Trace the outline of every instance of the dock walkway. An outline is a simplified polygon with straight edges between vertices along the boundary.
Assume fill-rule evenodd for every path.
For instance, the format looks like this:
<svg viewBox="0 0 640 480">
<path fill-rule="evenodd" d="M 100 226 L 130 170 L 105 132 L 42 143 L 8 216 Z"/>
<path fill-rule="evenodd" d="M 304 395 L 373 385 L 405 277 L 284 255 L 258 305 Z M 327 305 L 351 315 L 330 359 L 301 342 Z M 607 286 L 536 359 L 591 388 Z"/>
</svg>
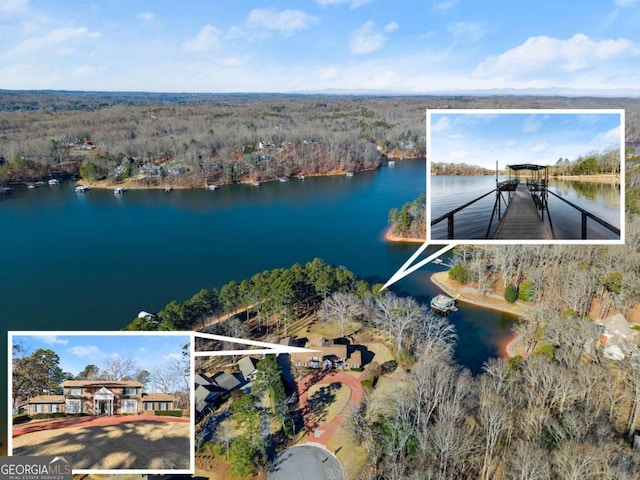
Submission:
<svg viewBox="0 0 640 480">
<path fill-rule="evenodd" d="M 510 200 L 509 205 L 496 231 L 495 239 L 517 240 L 528 239 L 534 239 L 541 240 L 552 239 L 552 235 L 550 230 L 546 224 L 542 221 L 536 206 L 527 186 L 524 184 L 519 184 L 516 189 L 513 198 Z"/>
</svg>

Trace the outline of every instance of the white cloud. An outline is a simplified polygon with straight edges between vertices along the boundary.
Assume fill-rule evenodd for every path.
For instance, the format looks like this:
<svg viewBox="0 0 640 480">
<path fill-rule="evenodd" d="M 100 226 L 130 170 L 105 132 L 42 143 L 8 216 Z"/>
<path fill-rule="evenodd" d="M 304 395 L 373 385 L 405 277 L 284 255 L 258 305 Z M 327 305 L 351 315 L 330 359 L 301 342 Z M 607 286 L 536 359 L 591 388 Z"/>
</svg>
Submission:
<svg viewBox="0 0 640 480">
<path fill-rule="evenodd" d="M 438 13 L 443 13 L 448 11 L 455 6 L 458 2 L 458 0 L 444 0 L 442 1 L 438 1 L 433 3 L 431 7 L 431 10 Z"/>
<path fill-rule="evenodd" d="M 79 345 L 73 347 L 68 350 L 68 352 L 76 356 L 81 357 L 92 357 L 101 356 L 102 354 L 97 346 L 93 345 L 83 346 Z"/>
<path fill-rule="evenodd" d="M 385 32 L 390 33 L 394 32 L 395 31 L 399 28 L 399 24 L 397 22 L 393 21 L 389 23 L 384 27 Z"/>
<path fill-rule="evenodd" d="M 321 71 L 321 75 L 320 75 L 323 80 L 332 80 L 338 77 L 339 73 L 339 69 L 334 66 L 330 66 Z"/>
<path fill-rule="evenodd" d="M 68 344 L 68 340 L 57 337 L 59 336 L 51 335 L 52 336 L 46 335 L 34 335 L 34 338 L 38 339 L 43 343 L 47 345 L 64 345 Z"/>
<path fill-rule="evenodd" d="M 526 133 L 532 133 L 538 130 L 542 127 L 544 120 L 548 118 L 548 116 L 532 115 L 528 115 L 524 120 L 522 126 L 522 131 Z"/>
<path fill-rule="evenodd" d="M 623 7 L 632 6 L 638 3 L 639 0 L 615 0 L 614 3 L 615 4 Z"/>
<path fill-rule="evenodd" d="M 15 17 L 24 15 L 28 12 L 29 8 L 29 0 L 0 0 L 0 20 L 4 20 Z"/>
<path fill-rule="evenodd" d="M 352 32 L 350 37 L 349 44 L 350 52 L 357 55 L 368 54 L 376 51 L 383 47 L 387 40 L 387 37 L 381 32 L 373 21 L 367 21 L 367 22 Z"/>
<path fill-rule="evenodd" d="M 436 123 L 431 125 L 431 132 L 443 132 L 447 130 L 451 127 L 452 123 L 450 118 L 446 116 L 442 116 L 444 117 L 439 118 L 437 122 Z"/>
<path fill-rule="evenodd" d="M 355 9 L 372 2 L 374 0 L 316 0 L 316 4 L 317 3 L 322 6 L 338 5 L 342 5 L 347 4 L 349 5 L 351 9 Z"/>
<path fill-rule="evenodd" d="M 269 8 L 265 9 L 253 9 L 249 14 L 247 21 L 247 25 L 251 28 L 255 27 L 277 32 L 283 36 L 288 37 L 296 33 L 297 31 L 307 29 L 311 25 L 317 22 L 317 18 L 300 10 L 287 10 L 279 11 Z"/>
<path fill-rule="evenodd" d="M 480 63 L 474 70 L 472 74 L 476 77 L 485 77 L 526 78 L 530 81 L 549 79 L 553 84 L 554 74 L 565 74 L 588 69 L 603 68 L 603 62 L 612 62 L 619 59 L 630 59 L 640 56 L 640 46 L 626 39 L 593 40 L 582 34 L 577 34 L 567 40 L 559 39 L 543 36 L 529 38 L 525 43 L 498 55 L 489 57 Z"/>
<path fill-rule="evenodd" d="M 137 18 L 143 21 L 148 22 L 152 21 L 155 17 L 155 14 L 151 12 L 140 12 L 139 14 L 138 12 Z"/>
<path fill-rule="evenodd" d="M 620 143 L 621 134 L 621 130 L 619 126 L 611 129 L 606 132 L 596 135 L 590 143 L 596 147 L 605 148 L 613 146 L 618 146 Z"/>
<path fill-rule="evenodd" d="M 91 32 L 85 27 L 77 28 L 64 28 L 55 30 L 44 36 L 33 37 L 25 40 L 7 51 L 3 54 L 2 58 L 14 58 L 34 54 L 40 54 L 47 51 L 53 51 L 59 55 L 67 55 L 73 52 L 76 47 L 83 45 L 87 42 L 91 42 L 98 39 L 102 36 L 100 32 L 95 31 Z"/>
<path fill-rule="evenodd" d="M 201 29 L 196 36 L 182 43 L 182 50 L 189 53 L 195 53 L 213 50 L 219 47 L 222 42 L 221 38 L 222 32 L 214 26 L 208 24 L 201 28 Z"/>
<path fill-rule="evenodd" d="M 483 38 L 486 33 L 486 28 L 479 24 L 470 22 L 455 22 L 447 26 L 448 30 L 453 34 L 456 41 L 476 42 Z"/>
</svg>

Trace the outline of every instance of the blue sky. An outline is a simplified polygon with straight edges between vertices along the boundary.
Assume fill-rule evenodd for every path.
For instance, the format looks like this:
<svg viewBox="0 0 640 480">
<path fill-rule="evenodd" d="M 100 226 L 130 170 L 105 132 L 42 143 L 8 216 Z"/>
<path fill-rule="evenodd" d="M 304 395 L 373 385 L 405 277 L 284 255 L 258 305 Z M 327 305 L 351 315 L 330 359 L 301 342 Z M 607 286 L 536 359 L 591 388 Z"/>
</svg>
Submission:
<svg viewBox="0 0 640 480">
<path fill-rule="evenodd" d="M 572 1 L 534 1 L 420 0 L 413 1 L 363 0 L 267 1 L 239 2 L 235 0 L 192 0 L 187 2 L 139 0 L 0 0 L 0 89 L 39 89 L 216 92 L 286 92 L 344 89 L 389 90 L 412 93 L 476 89 L 529 88 L 636 89 L 640 50 L 640 0 Z"/>
<path fill-rule="evenodd" d="M 621 113 L 609 111 L 584 111 L 579 113 L 551 111 L 506 112 L 502 111 L 469 111 L 457 113 L 433 110 L 428 112 L 429 120 L 430 162 L 463 163 L 494 169 L 497 159 L 502 170 L 507 164 L 527 163 L 554 165 L 560 157 L 573 160 L 591 153 L 600 153 L 621 146 Z"/>
<path fill-rule="evenodd" d="M 153 371 L 156 366 L 182 359 L 182 346 L 190 342 L 190 335 L 125 334 L 120 331 L 112 335 L 72 335 L 64 334 L 50 335 L 30 334 L 26 335 L 16 334 L 13 338 L 13 343 L 18 343 L 25 349 L 27 354 L 31 354 L 39 348 L 50 349 L 56 352 L 60 358 L 60 366 L 62 370 L 76 375 L 82 371 L 86 365 L 92 364 L 101 367 L 108 358 L 115 355 L 126 358 L 132 357 L 140 369 Z"/>
</svg>

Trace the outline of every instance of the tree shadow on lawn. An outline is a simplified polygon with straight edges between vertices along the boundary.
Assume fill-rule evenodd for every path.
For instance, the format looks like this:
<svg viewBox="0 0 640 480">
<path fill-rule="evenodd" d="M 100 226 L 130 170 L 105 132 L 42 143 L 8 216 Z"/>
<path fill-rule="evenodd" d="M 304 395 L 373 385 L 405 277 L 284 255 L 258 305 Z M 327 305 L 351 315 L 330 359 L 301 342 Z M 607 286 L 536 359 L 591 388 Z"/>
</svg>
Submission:
<svg viewBox="0 0 640 480">
<path fill-rule="evenodd" d="M 334 382 L 328 385 L 324 385 L 311 395 L 308 400 L 310 413 L 312 413 L 315 421 L 320 422 L 326 420 L 330 405 L 337 399 L 335 391 L 341 388 L 342 384 L 339 382 Z"/>
<path fill-rule="evenodd" d="M 107 470 L 126 469 L 161 469 L 165 470 L 190 469 L 190 445 L 188 423 L 186 436 L 175 433 L 175 424 L 166 424 L 166 429 L 159 429 L 159 425 L 147 425 L 148 429 L 143 434 L 138 427 L 140 423 L 84 428 L 59 430 L 59 435 L 39 441 L 38 437 L 40 433 L 28 434 L 18 437 L 31 442 L 27 445 L 13 448 L 13 455 L 27 456 L 48 455 L 56 455 L 71 456 L 73 469 L 103 469 Z"/>
</svg>

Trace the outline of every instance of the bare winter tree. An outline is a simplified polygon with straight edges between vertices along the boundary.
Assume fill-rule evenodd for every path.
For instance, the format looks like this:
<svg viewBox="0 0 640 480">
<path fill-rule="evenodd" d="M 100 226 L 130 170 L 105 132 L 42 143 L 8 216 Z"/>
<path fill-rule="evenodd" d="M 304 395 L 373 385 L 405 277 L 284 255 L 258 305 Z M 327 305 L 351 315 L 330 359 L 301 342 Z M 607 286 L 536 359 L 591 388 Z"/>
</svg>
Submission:
<svg viewBox="0 0 640 480">
<path fill-rule="evenodd" d="M 114 354 L 107 359 L 100 370 L 102 377 L 107 380 L 117 381 L 130 379 L 135 377 L 139 369 L 135 361 L 132 357 L 123 357 L 117 354 Z"/>
<path fill-rule="evenodd" d="M 409 336 L 410 331 L 416 327 L 421 320 L 427 316 L 426 307 L 419 304 L 412 298 L 408 297 L 399 297 L 391 293 L 386 293 L 376 299 L 376 322 L 382 330 L 386 332 L 390 340 L 394 338 L 398 354 Z"/>
<path fill-rule="evenodd" d="M 356 316 L 360 314 L 362 310 L 359 299 L 355 294 L 339 292 L 335 292 L 330 296 L 323 300 L 321 309 L 319 315 L 321 320 L 334 319 L 339 325 L 342 337 L 344 337 L 348 323 Z"/>
</svg>

